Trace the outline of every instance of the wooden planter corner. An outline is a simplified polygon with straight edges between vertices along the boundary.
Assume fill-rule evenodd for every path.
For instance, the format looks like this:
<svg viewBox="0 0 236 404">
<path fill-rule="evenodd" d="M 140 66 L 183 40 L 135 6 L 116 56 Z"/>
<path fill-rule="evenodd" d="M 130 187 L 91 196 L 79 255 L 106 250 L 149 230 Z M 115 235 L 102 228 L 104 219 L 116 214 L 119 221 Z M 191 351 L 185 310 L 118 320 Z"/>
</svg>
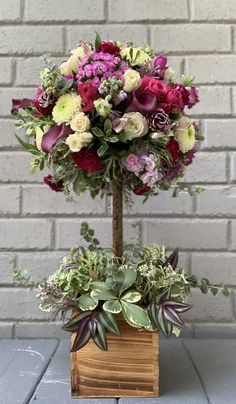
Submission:
<svg viewBox="0 0 236 404">
<path fill-rule="evenodd" d="M 120 337 L 110 333 L 107 334 L 108 351 L 101 351 L 91 339 L 88 344 L 80 350 L 71 354 L 71 380 L 72 396 L 76 398 L 95 397 L 140 397 L 159 396 L 159 334 L 155 332 L 141 331 L 130 326 L 120 317 L 119 323 L 121 333 Z M 75 333 L 73 333 L 71 339 L 72 344 L 75 337 Z"/>
</svg>

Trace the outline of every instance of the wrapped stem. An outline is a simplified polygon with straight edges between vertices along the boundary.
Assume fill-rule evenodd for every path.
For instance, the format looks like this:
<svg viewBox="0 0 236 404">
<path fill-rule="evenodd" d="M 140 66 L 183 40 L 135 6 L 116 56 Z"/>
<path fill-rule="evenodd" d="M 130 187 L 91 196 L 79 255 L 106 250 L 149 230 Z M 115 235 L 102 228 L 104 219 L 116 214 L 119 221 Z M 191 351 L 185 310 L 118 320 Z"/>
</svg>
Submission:
<svg viewBox="0 0 236 404">
<path fill-rule="evenodd" d="M 123 188 L 122 183 L 123 182 L 119 183 L 117 181 L 113 181 L 112 191 L 113 195 L 112 197 L 113 199 L 112 207 L 113 209 L 112 215 L 113 221 L 112 219 L 113 240 L 113 251 L 115 255 L 115 256 L 120 257 L 123 255 Z"/>
</svg>

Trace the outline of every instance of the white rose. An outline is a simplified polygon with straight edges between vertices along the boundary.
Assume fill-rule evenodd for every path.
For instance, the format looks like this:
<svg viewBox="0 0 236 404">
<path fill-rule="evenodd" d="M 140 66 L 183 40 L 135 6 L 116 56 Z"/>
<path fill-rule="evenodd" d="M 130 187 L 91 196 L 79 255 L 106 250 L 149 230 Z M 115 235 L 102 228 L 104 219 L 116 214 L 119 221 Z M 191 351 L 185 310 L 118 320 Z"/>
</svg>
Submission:
<svg viewBox="0 0 236 404">
<path fill-rule="evenodd" d="M 123 127 L 124 131 L 128 131 L 133 133 L 133 138 L 140 137 L 148 133 L 148 125 L 147 121 L 143 115 L 139 112 L 132 112 L 124 114 L 123 119 L 124 117 L 124 123 Z"/>
<path fill-rule="evenodd" d="M 77 72 L 79 64 L 81 60 L 85 55 L 91 51 L 91 47 L 87 46 L 81 46 L 71 51 L 71 55 L 69 59 L 61 64 L 59 68 L 61 74 L 66 76 L 67 75 L 71 75 L 74 73 L 72 72 Z"/>
<path fill-rule="evenodd" d="M 76 132 L 76 133 L 69 135 L 66 140 L 66 143 L 69 147 L 72 152 L 77 152 L 81 150 L 82 148 L 86 146 L 92 141 L 93 137 L 92 133 L 88 132 L 80 133 Z"/>
<path fill-rule="evenodd" d="M 126 92 L 131 92 L 135 90 L 140 87 L 142 81 L 139 73 L 136 71 L 132 69 L 129 69 L 125 71 L 123 75 L 124 79 L 124 87 L 123 87 Z"/>
<path fill-rule="evenodd" d="M 76 132 L 78 132 L 80 133 L 88 131 L 90 128 L 90 121 L 88 117 L 85 113 L 81 112 L 78 112 L 73 118 L 70 123 L 70 127 Z"/>
</svg>

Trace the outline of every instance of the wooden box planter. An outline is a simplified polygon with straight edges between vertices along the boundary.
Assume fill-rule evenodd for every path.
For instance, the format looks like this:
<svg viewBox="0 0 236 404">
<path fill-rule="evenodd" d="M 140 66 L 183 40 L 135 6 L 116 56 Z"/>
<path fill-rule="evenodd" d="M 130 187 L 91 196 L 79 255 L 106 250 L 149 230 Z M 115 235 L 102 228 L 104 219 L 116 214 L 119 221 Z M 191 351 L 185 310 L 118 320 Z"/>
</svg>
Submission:
<svg viewBox="0 0 236 404">
<path fill-rule="evenodd" d="M 107 333 L 108 351 L 101 351 L 91 339 L 81 350 L 71 353 L 71 378 L 72 396 L 76 398 L 95 397 L 138 397 L 159 396 L 159 334 L 155 332 L 141 331 L 128 325 L 124 320 L 120 318 L 119 323 L 121 333 L 120 337 L 111 333 Z M 73 342 L 76 333 L 72 333 L 71 342 Z"/>
</svg>

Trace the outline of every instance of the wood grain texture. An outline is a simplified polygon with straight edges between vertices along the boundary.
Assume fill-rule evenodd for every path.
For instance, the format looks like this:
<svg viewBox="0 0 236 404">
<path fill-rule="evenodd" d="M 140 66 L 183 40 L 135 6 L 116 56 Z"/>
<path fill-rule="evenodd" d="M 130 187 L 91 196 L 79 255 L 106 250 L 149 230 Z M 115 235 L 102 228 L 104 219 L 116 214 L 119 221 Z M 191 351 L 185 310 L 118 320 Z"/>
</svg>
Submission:
<svg viewBox="0 0 236 404">
<path fill-rule="evenodd" d="M 73 397 L 146 397 L 159 395 L 159 334 L 146 331 L 140 331 L 128 325 L 123 319 L 119 319 L 119 323 L 121 335 L 117 336 L 107 332 L 108 351 L 101 351 L 91 339 L 88 344 L 80 350 L 71 354 L 71 392 Z M 73 332 L 71 339 L 72 344 L 76 335 Z"/>
</svg>

